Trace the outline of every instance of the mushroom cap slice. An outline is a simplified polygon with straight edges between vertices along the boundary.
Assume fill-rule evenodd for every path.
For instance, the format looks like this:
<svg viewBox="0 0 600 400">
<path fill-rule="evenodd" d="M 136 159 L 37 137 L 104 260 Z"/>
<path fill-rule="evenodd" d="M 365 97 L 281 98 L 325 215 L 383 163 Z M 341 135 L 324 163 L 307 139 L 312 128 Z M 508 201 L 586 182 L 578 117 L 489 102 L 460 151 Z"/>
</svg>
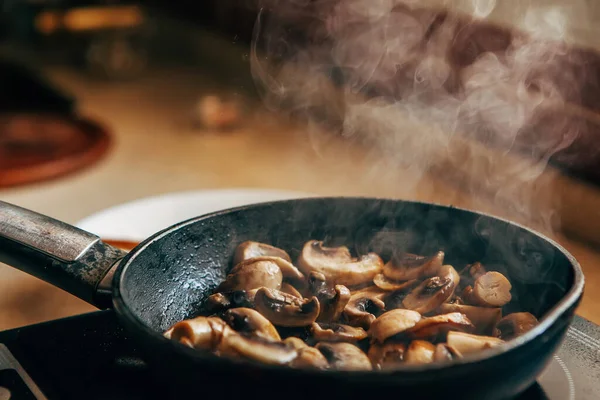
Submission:
<svg viewBox="0 0 600 400">
<path fill-rule="evenodd" d="M 474 353 L 504 344 L 503 340 L 493 337 L 470 334 L 464 332 L 452 331 L 447 334 L 447 344 L 458 351 L 463 355 Z"/>
<path fill-rule="evenodd" d="M 227 276 L 225 281 L 221 283 L 217 289 L 218 292 L 224 292 L 240 290 L 250 290 L 265 287 L 280 290 L 283 278 L 282 272 L 277 262 L 272 259 L 265 260 L 258 258 L 243 261 L 239 264 L 235 266 Z"/>
<path fill-rule="evenodd" d="M 385 292 L 379 292 L 367 290 L 364 290 L 353 293 L 343 312 L 344 318 L 350 326 L 358 326 L 368 330 L 375 318 L 385 309 L 385 304 L 381 299 L 381 298 Z"/>
<path fill-rule="evenodd" d="M 412 328 L 421 320 L 421 315 L 415 311 L 403 309 L 394 309 L 383 314 L 373 321 L 368 332 L 373 341 L 376 341 L 382 343 L 389 338 Z"/>
<path fill-rule="evenodd" d="M 405 308 L 403 305 L 403 301 L 414 288 L 420 284 L 420 282 L 416 280 L 408 282 L 412 282 L 411 284 L 404 287 L 404 288 L 388 292 L 381 298 L 385 304 L 386 311 L 398 308 Z"/>
<path fill-rule="evenodd" d="M 364 329 L 336 323 L 320 323 L 314 322 L 311 327 L 311 333 L 314 339 L 319 342 L 355 342 L 367 338 L 367 333 Z"/>
<path fill-rule="evenodd" d="M 479 262 L 475 262 L 475 263 L 467 265 L 464 269 L 459 272 L 459 275 L 463 278 L 468 278 L 468 277 L 474 280 L 485 274 L 487 271 L 485 267 Z"/>
<path fill-rule="evenodd" d="M 332 292 L 333 296 L 329 295 L 325 296 L 322 291 L 322 296 L 317 296 L 320 302 L 321 308 L 319 316 L 317 320 L 321 322 L 337 321 L 340 317 L 346 306 L 350 300 L 351 294 L 348 288 L 342 285 L 336 285 Z"/>
<path fill-rule="evenodd" d="M 323 354 L 317 349 L 313 347 L 307 346 L 298 350 L 298 356 L 288 365 L 294 368 L 326 369 L 329 367 L 329 363 Z"/>
<path fill-rule="evenodd" d="M 376 343 L 371 344 L 368 351 L 368 356 L 372 364 L 374 369 L 383 370 L 392 369 L 404 362 L 404 356 L 406 349 L 406 345 L 402 343 L 389 342 L 384 344 Z"/>
<path fill-rule="evenodd" d="M 444 303 L 438 308 L 438 312 L 444 314 L 458 312 L 464 314 L 472 322 L 475 327 L 474 333 L 487 335 L 492 334 L 494 328 L 502 316 L 502 308 L 494 308 L 482 307 L 459 304 Z"/>
<path fill-rule="evenodd" d="M 482 275 L 475 280 L 472 290 L 465 293 L 465 300 L 470 303 L 486 307 L 501 307 L 510 302 L 512 297 L 510 292 L 512 287 L 508 279 L 502 274 L 495 271 L 491 271 Z"/>
<path fill-rule="evenodd" d="M 373 280 L 373 283 L 379 288 L 386 291 L 393 291 L 405 289 L 405 288 L 413 286 L 419 281 L 415 279 L 407 281 L 401 282 L 391 280 L 383 274 L 377 274 Z"/>
<path fill-rule="evenodd" d="M 234 332 L 224 336 L 217 350 L 221 354 L 230 356 L 237 355 L 244 358 L 271 365 L 286 365 L 293 361 L 298 355 L 297 350 L 290 345 L 283 342 L 267 340 L 260 338 L 247 336 Z"/>
<path fill-rule="evenodd" d="M 388 279 L 398 281 L 406 281 L 416 279 L 420 279 L 436 275 L 439 269 L 443 264 L 445 254 L 441 250 L 432 256 L 428 257 L 407 253 L 406 253 L 399 257 L 393 257 L 383 268 L 383 273 Z"/>
<path fill-rule="evenodd" d="M 436 348 L 433 344 L 427 341 L 416 340 L 411 342 L 406 351 L 404 355 L 404 361 L 408 364 L 428 364 L 434 362 L 434 355 Z"/>
<path fill-rule="evenodd" d="M 532 314 L 528 312 L 519 312 L 508 314 L 497 323 L 496 328 L 502 340 L 510 340 L 520 335 L 521 335 L 535 327 L 538 323 L 537 318 Z"/>
<path fill-rule="evenodd" d="M 439 275 L 425 280 L 409 294 L 404 299 L 402 303 L 405 308 L 417 311 L 422 314 L 430 313 L 451 298 L 460 280 L 459 275 L 451 265 L 445 265 L 440 268 Z"/>
<path fill-rule="evenodd" d="M 452 361 L 456 359 L 462 358 L 462 355 L 457 350 L 445 343 L 440 343 L 436 345 L 434 356 L 434 361 L 437 362 Z"/>
<path fill-rule="evenodd" d="M 298 260 L 298 265 L 301 271 L 308 275 L 313 271 L 322 273 L 325 277 L 327 281 L 346 286 L 357 286 L 372 281 L 375 275 L 380 272 L 383 266 L 383 262 L 379 256 L 374 253 L 370 253 L 359 258 L 353 258 L 350 253 L 347 247 L 343 246 L 334 248 L 324 247 L 323 242 L 312 240 L 305 244 Z"/>
<path fill-rule="evenodd" d="M 474 328 L 474 327 L 470 320 L 463 314 L 456 312 L 421 319 L 411 328 L 404 332 L 406 336 L 412 339 L 422 339 L 439 338 L 445 336 L 450 331 L 458 331 L 471 332 Z"/>
<path fill-rule="evenodd" d="M 288 283 L 284 282 L 281 287 L 281 291 L 288 294 L 299 298 L 303 298 L 302 294 L 293 286 Z"/>
<path fill-rule="evenodd" d="M 372 370 L 372 366 L 370 361 L 366 354 L 359 348 L 353 344 L 347 343 L 340 343 L 320 342 L 315 346 L 324 356 L 332 369 L 345 371 L 368 370 Z"/>
<path fill-rule="evenodd" d="M 225 311 L 228 309 L 233 308 L 245 307 L 250 308 L 254 307 L 254 298 L 258 289 L 254 289 L 249 291 L 242 290 L 212 294 L 207 299 L 207 311 L 211 313 L 217 313 Z"/>
<path fill-rule="evenodd" d="M 310 347 L 308 344 L 298 337 L 290 336 L 283 340 L 283 342 L 288 344 L 297 350 L 300 350 L 304 348 Z"/>
<path fill-rule="evenodd" d="M 165 332 L 164 336 L 169 339 L 177 341 L 191 348 L 200 349 L 215 350 L 222 338 L 224 330 L 227 326 L 225 322 L 221 319 L 216 317 L 207 317 L 201 316 L 191 319 L 189 319 L 178 322 Z"/>
<path fill-rule="evenodd" d="M 299 327 L 308 326 L 315 322 L 319 314 L 320 308 L 318 299 L 314 296 L 309 299 L 300 299 L 276 290 L 265 288 L 260 288 L 255 296 L 255 307 L 261 314 L 274 324 L 285 327 Z"/>
<path fill-rule="evenodd" d="M 287 252 L 279 248 L 263 243 L 251 241 L 245 241 L 237 246 L 234 256 L 233 265 L 237 265 L 243 261 L 253 258 L 266 256 L 269 257 L 278 257 L 286 261 L 291 263 L 292 260 Z"/>
<path fill-rule="evenodd" d="M 228 325 L 237 332 L 243 333 L 262 338 L 266 340 L 279 341 L 281 340 L 279 333 L 270 321 L 258 312 L 249 308 L 236 308 L 234 309 L 229 309 L 224 313 L 223 318 Z"/>
</svg>

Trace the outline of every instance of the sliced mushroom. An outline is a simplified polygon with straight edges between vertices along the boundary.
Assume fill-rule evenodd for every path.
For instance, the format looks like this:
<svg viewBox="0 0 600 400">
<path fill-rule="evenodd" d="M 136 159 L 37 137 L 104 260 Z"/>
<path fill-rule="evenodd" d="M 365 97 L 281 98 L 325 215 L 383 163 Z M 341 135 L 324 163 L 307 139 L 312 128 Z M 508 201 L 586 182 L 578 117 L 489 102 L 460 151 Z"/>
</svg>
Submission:
<svg viewBox="0 0 600 400">
<path fill-rule="evenodd" d="M 254 298 L 258 289 L 254 289 L 249 291 L 242 290 L 220 293 L 216 293 L 208 297 L 206 309 L 210 313 L 219 313 L 231 308 L 237 308 L 241 307 L 254 308 Z"/>
<path fill-rule="evenodd" d="M 283 278 L 282 272 L 277 262 L 272 259 L 265 259 L 255 258 L 246 260 L 235 266 L 227 276 L 225 281 L 217 288 L 217 292 L 224 292 L 240 290 L 246 290 L 246 291 L 263 287 L 280 290 Z"/>
<path fill-rule="evenodd" d="M 254 258 L 254 260 L 258 260 L 271 261 L 275 262 L 280 268 L 284 280 L 286 280 L 297 283 L 302 283 L 305 279 L 304 274 L 295 266 L 291 262 L 279 257 L 270 257 L 264 256 L 260 257 Z"/>
<path fill-rule="evenodd" d="M 502 308 L 493 308 L 472 306 L 468 305 L 444 303 L 438 308 L 438 312 L 444 314 L 456 312 L 464 314 L 472 322 L 476 329 L 475 329 L 474 333 L 488 335 L 492 334 L 494 328 L 502 316 Z"/>
<path fill-rule="evenodd" d="M 460 273 L 461 277 L 465 277 L 469 276 L 470 277 L 474 280 L 485 274 L 487 271 L 485 267 L 479 262 L 475 262 L 475 263 L 467 265 Z"/>
<path fill-rule="evenodd" d="M 425 341 L 420 340 L 416 340 L 411 342 L 406 351 L 404 355 L 404 359 L 405 363 L 410 364 L 428 364 L 434 362 L 434 355 L 436 348 L 432 343 Z"/>
<path fill-rule="evenodd" d="M 324 247 L 322 241 L 309 241 L 304 246 L 301 254 L 298 260 L 298 265 L 302 272 L 308 275 L 312 271 L 320 272 L 324 275 L 327 281 L 346 286 L 357 286 L 372 281 L 375 275 L 381 271 L 383 262 L 379 256 L 374 253 L 370 253 L 359 258 L 352 257 L 348 248 L 343 246 L 335 248 Z"/>
<path fill-rule="evenodd" d="M 265 288 L 260 288 L 256 294 L 255 299 L 255 306 L 258 311 L 270 321 L 274 324 L 285 327 L 297 327 L 308 326 L 315 322 L 319 314 L 320 308 L 318 299 L 314 296 L 309 299 L 300 299 L 276 290 Z"/>
<path fill-rule="evenodd" d="M 316 341 L 331 342 L 355 342 L 367 338 L 367 333 L 364 329 L 336 323 L 318 323 L 314 322 L 311 327 L 311 334 Z"/>
<path fill-rule="evenodd" d="M 272 365 L 286 365 L 293 361 L 299 355 L 294 347 L 283 342 L 267 340 L 256 337 L 250 337 L 237 333 L 233 333 L 228 335 L 225 335 L 218 348 L 218 353 L 229 355 L 237 355 L 244 358 Z"/>
<path fill-rule="evenodd" d="M 287 252 L 279 248 L 263 243 L 251 241 L 247 241 L 238 245 L 234 254 L 233 265 L 237 265 L 243 261 L 253 258 L 266 256 L 267 257 L 279 257 L 291 263 L 291 259 Z"/>
<path fill-rule="evenodd" d="M 364 291 L 360 291 L 352 295 L 344 310 L 344 317 L 349 325 L 361 327 L 368 330 L 376 316 L 381 314 L 385 308 L 385 303 L 380 299 L 384 294 L 366 290 Z"/>
<path fill-rule="evenodd" d="M 447 334 L 447 344 L 459 352 L 463 355 L 477 352 L 501 345 L 504 341 L 495 337 L 476 335 L 463 332 L 452 331 Z"/>
<path fill-rule="evenodd" d="M 374 368 L 380 370 L 392 369 L 404 362 L 404 356 L 406 349 L 406 345 L 402 343 L 397 343 L 391 342 L 386 344 L 374 343 L 369 347 L 368 356 Z"/>
<path fill-rule="evenodd" d="M 442 304 L 452 297 L 454 291 L 460 280 L 459 275 L 451 265 L 443 265 L 439 271 L 439 275 L 425 280 L 403 299 L 403 306 L 408 309 L 414 310 L 422 314 L 426 314 L 436 309 Z"/>
<path fill-rule="evenodd" d="M 211 350 L 215 350 L 222 339 L 224 330 L 227 326 L 225 322 L 221 319 L 216 317 L 205 317 L 201 316 L 195 318 L 181 321 L 175 324 L 163 334 L 165 337 L 179 342 L 191 348 Z"/>
<path fill-rule="evenodd" d="M 237 332 L 244 333 L 261 338 L 266 340 L 279 341 L 281 340 L 279 333 L 270 321 L 255 310 L 248 308 L 236 308 L 225 311 L 223 318 L 227 324 Z"/>
<path fill-rule="evenodd" d="M 450 331 L 456 331 L 471 332 L 474 328 L 474 327 L 470 320 L 463 314 L 456 312 L 447 314 L 421 319 L 411 328 L 407 330 L 402 334 L 412 339 L 436 339 L 444 336 Z"/>
<path fill-rule="evenodd" d="M 392 258 L 383 268 L 383 274 L 389 279 L 399 281 L 406 281 L 416 279 L 420 279 L 436 275 L 438 271 L 443 264 L 444 258 L 444 252 L 440 251 L 432 256 L 428 257 L 406 253 L 399 257 Z"/>
<path fill-rule="evenodd" d="M 383 274 L 377 274 L 372 282 L 379 288 L 386 291 L 392 291 L 401 290 L 407 287 L 412 287 L 417 281 L 416 279 L 402 282 L 394 281 L 388 278 Z"/>
<path fill-rule="evenodd" d="M 475 280 L 474 285 L 470 290 L 468 286 L 463 293 L 463 299 L 467 302 L 473 305 L 477 305 L 485 307 L 501 307 L 510 302 L 512 296 L 510 292 L 512 287 L 509 281 L 505 276 L 498 272 L 493 271 L 486 273 Z"/>
<path fill-rule="evenodd" d="M 383 314 L 373 321 L 368 332 L 373 341 L 376 341 L 382 343 L 389 338 L 414 327 L 421 319 L 421 315 L 416 311 L 401 309 L 394 309 Z"/>
<path fill-rule="evenodd" d="M 361 349 L 354 345 L 349 343 L 335 343 L 321 342 L 315 346 L 324 356 L 332 369 L 347 371 L 360 370 L 371 370 L 372 366 L 370 361 L 366 354 Z"/>
<path fill-rule="evenodd" d="M 496 328 L 497 329 L 501 339 L 506 340 L 510 340 L 520 335 L 521 335 L 535 327 L 539 322 L 533 314 L 526 312 L 518 312 L 509 314 L 503 318 L 497 323 Z"/>
<path fill-rule="evenodd" d="M 351 297 L 351 293 L 349 289 L 342 285 L 336 285 L 333 287 L 327 283 L 325 276 L 321 273 L 312 271 L 308 277 L 308 294 L 318 298 L 320 305 L 320 313 L 317 321 L 322 322 L 328 322 L 337 321 L 340 317 Z"/>
<path fill-rule="evenodd" d="M 434 354 L 434 362 L 452 361 L 463 357 L 457 350 L 445 343 L 441 343 L 436 346 Z"/>
<path fill-rule="evenodd" d="M 323 354 L 317 349 L 313 347 L 307 346 L 303 348 L 298 350 L 298 355 L 289 365 L 294 368 L 307 368 L 326 369 L 329 367 L 329 363 Z"/>
<path fill-rule="evenodd" d="M 281 291 L 283 292 L 299 298 L 303 298 L 302 294 L 293 286 L 288 283 L 284 282 L 283 284 L 282 282 Z"/>
<path fill-rule="evenodd" d="M 304 348 L 310 347 L 308 344 L 301 339 L 293 336 L 290 336 L 283 340 L 283 342 L 288 344 L 297 350 L 300 350 Z"/>
<path fill-rule="evenodd" d="M 414 280 L 408 282 L 413 282 L 411 284 L 404 287 L 404 288 L 388 292 L 381 298 L 385 304 L 386 311 L 398 308 L 404 308 L 403 303 L 404 300 L 410 293 L 415 287 L 419 285 L 419 281 Z"/>
</svg>

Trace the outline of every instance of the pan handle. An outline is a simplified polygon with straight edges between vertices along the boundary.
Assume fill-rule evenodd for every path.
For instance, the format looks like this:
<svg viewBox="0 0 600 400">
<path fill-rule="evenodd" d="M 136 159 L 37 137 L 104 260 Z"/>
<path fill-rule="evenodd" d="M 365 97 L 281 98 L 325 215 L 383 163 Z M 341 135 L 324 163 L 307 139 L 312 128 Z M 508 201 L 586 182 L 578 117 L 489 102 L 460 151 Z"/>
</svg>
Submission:
<svg viewBox="0 0 600 400">
<path fill-rule="evenodd" d="M 99 237 L 65 223 L 20 207 L 0 201 L 0 261 L 54 285 L 94 305 L 99 306 L 96 294 L 99 284 L 117 262 L 124 257 L 126 253 L 102 242 Z M 102 308 L 111 305 L 102 300 Z"/>
</svg>

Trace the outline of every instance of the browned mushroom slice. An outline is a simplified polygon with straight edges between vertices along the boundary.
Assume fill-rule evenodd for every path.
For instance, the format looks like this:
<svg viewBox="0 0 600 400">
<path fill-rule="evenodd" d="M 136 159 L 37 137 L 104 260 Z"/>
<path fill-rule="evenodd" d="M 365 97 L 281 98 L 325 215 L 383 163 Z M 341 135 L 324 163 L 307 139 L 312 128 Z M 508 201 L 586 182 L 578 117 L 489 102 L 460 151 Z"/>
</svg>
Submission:
<svg viewBox="0 0 600 400">
<path fill-rule="evenodd" d="M 401 290 L 407 287 L 412 287 L 417 281 L 416 279 L 402 282 L 395 281 L 391 280 L 382 274 L 377 274 L 372 282 L 379 288 L 386 291 L 392 291 Z"/>
<path fill-rule="evenodd" d="M 416 340 L 411 342 L 406 351 L 404 355 L 404 359 L 405 363 L 410 364 L 428 364 L 434 361 L 435 346 L 431 343 L 426 341 Z"/>
<path fill-rule="evenodd" d="M 527 312 L 518 312 L 509 314 L 503 318 L 497 323 L 496 328 L 497 329 L 501 339 L 506 340 L 510 340 L 520 335 L 521 335 L 535 327 L 539 323 L 535 316 Z"/>
<path fill-rule="evenodd" d="M 311 334 L 316 341 L 331 342 L 355 342 L 367 338 L 367 333 L 364 329 L 336 323 L 318 323 L 314 322 L 311 327 Z"/>
<path fill-rule="evenodd" d="M 326 322 L 337 321 L 340 317 L 350 299 L 351 295 L 349 289 L 342 285 L 336 285 L 333 287 L 328 284 L 324 275 L 318 272 L 310 272 L 308 279 L 308 291 L 309 295 L 318 297 L 320 307 L 320 313 L 317 321 L 322 322 Z"/>
<path fill-rule="evenodd" d="M 396 367 L 404 362 L 404 356 L 406 349 L 405 344 L 391 342 L 386 344 L 374 343 L 369 347 L 368 356 L 371 361 L 373 368 L 381 370 L 392 369 Z"/>
<path fill-rule="evenodd" d="M 231 308 L 237 308 L 241 307 L 254 308 L 254 298 L 258 289 L 252 289 L 254 290 L 247 291 L 243 290 L 212 294 L 208 298 L 206 308 L 209 313 L 219 313 Z"/>
<path fill-rule="evenodd" d="M 288 283 L 284 283 L 286 282 L 282 283 L 281 290 L 283 292 L 299 298 L 303 298 L 302 294 L 293 286 Z"/>
<path fill-rule="evenodd" d="M 420 279 L 436 275 L 439 269 L 443 265 L 444 257 L 444 252 L 440 251 L 431 257 L 420 256 L 407 253 L 399 257 L 392 258 L 383 268 L 383 273 L 388 279 L 398 281 L 406 281 L 416 279 Z"/>
<path fill-rule="evenodd" d="M 263 287 L 280 290 L 283 277 L 282 272 L 277 262 L 272 259 L 254 259 L 246 260 L 235 266 L 227 276 L 225 281 L 217 288 L 216 292 L 224 292 L 240 290 L 246 290 L 246 291 Z"/>
<path fill-rule="evenodd" d="M 463 314 L 457 312 L 421 319 L 411 328 L 405 331 L 404 334 L 411 339 L 435 339 L 445 336 L 450 331 L 458 331 L 471 332 L 474 328 L 470 320 Z"/>
<path fill-rule="evenodd" d="M 477 352 L 501 345 L 505 341 L 494 337 L 476 335 L 463 332 L 452 331 L 447 334 L 447 344 L 458 351 L 463 355 L 469 354 Z"/>
<path fill-rule="evenodd" d="M 258 311 L 270 321 L 274 324 L 285 327 L 297 327 L 308 326 L 315 322 L 319 314 L 320 307 L 318 299 L 315 297 L 308 299 L 300 299 L 295 297 L 273 289 L 262 288 L 256 293 L 255 300 L 255 306 Z"/>
<path fill-rule="evenodd" d="M 259 337 L 266 340 L 280 341 L 281 339 L 279 333 L 270 321 L 255 310 L 248 308 L 236 308 L 225 311 L 223 318 L 227 324 L 237 332 L 248 334 Z"/>
<path fill-rule="evenodd" d="M 471 279 L 473 281 L 483 275 L 487 272 L 486 268 L 479 262 L 475 262 L 475 263 L 467 265 L 464 269 L 459 272 L 461 279 L 465 279 L 467 280 Z"/>
<path fill-rule="evenodd" d="M 352 295 L 344 310 L 344 317 L 349 325 L 361 327 L 368 330 L 372 322 L 376 319 L 376 315 L 381 314 L 385 308 L 385 303 L 380 299 L 384 294 L 371 291 L 360 291 Z"/>
<path fill-rule="evenodd" d="M 472 322 L 476 329 L 475 329 L 474 333 L 489 335 L 493 333 L 494 328 L 502 316 L 502 308 L 493 308 L 456 304 L 444 303 L 439 307 L 438 312 L 445 314 L 449 313 L 458 312 L 464 314 Z"/>
<path fill-rule="evenodd" d="M 366 354 L 359 348 L 353 344 L 347 343 L 339 343 L 321 342 L 315 346 L 324 356 L 327 360 L 331 368 L 335 370 L 351 371 L 356 370 L 371 370 L 372 366 L 370 361 Z"/>
<path fill-rule="evenodd" d="M 232 333 L 224 336 L 217 350 L 222 355 L 237 356 L 271 365 L 286 365 L 293 361 L 298 356 L 298 352 L 290 345 L 283 342 L 267 340 L 261 338 L 248 336 L 236 333 Z"/>
<path fill-rule="evenodd" d="M 175 324 L 163 334 L 165 337 L 179 342 L 189 347 L 198 349 L 215 350 L 222 338 L 224 330 L 227 326 L 222 319 L 214 317 L 204 317 L 202 316 L 191 319 L 181 321 Z"/>
<path fill-rule="evenodd" d="M 386 311 L 399 308 L 404 308 L 403 303 L 404 299 L 408 296 L 413 289 L 421 283 L 416 280 L 408 282 L 413 282 L 409 285 L 408 285 L 401 289 L 388 292 L 381 298 L 385 304 Z"/>
<path fill-rule="evenodd" d="M 283 342 L 288 344 L 297 350 L 300 350 L 304 348 L 310 347 L 308 344 L 298 337 L 290 336 L 283 340 Z"/>
<path fill-rule="evenodd" d="M 329 363 L 323 354 L 317 349 L 313 347 L 307 346 L 298 350 L 298 355 L 289 365 L 294 368 L 324 369 L 326 369 L 329 367 Z"/>
<path fill-rule="evenodd" d="M 237 265 L 243 261 L 253 258 L 266 256 L 267 257 L 279 257 L 291 263 L 291 259 L 287 252 L 279 248 L 267 244 L 251 241 L 247 241 L 238 245 L 234 254 L 233 265 Z"/>
<path fill-rule="evenodd" d="M 434 361 L 439 362 L 448 361 L 452 361 L 463 357 L 457 350 L 445 343 L 441 343 L 436 346 L 434 354 Z"/>
<path fill-rule="evenodd" d="M 405 297 L 402 304 L 405 308 L 417 311 L 422 314 L 426 314 L 436 309 L 442 304 L 452 297 L 455 289 L 458 284 L 460 279 L 457 273 L 451 265 L 445 265 L 440 268 L 439 275 L 428 279 L 424 281 Z"/>
<path fill-rule="evenodd" d="M 414 327 L 421 319 L 421 315 L 416 311 L 401 309 L 394 309 L 383 314 L 373 321 L 368 332 L 369 336 L 375 341 L 382 343 L 389 338 Z"/>
<path fill-rule="evenodd" d="M 485 307 L 501 307 L 510 302 L 511 298 L 511 292 L 512 287 L 509 281 L 505 276 L 498 272 L 492 271 L 493 272 L 488 272 L 476 279 L 472 289 L 467 288 L 463 293 L 463 299 L 467 302 L 473 305 L 477 305 Z"/>
<path fill-rule="evenodd" d="M 334 248 L 324 247 L 322 242 L 313 240 L 306 243 L 298 260 L 298 265 L 302 272 L 308 275 L 313 271 L 322 273 L 325 277 L 327 281 L 346 286 L 348 287 L 361 285 L 372 281 L 375 275 L 380 272 L 383 266 L 383 262 L 379 256 L 374 253 L 370 253 L 359 258 L 353 258 L 350 253 L 347 247 L 340 247 Z"/>
</svg>

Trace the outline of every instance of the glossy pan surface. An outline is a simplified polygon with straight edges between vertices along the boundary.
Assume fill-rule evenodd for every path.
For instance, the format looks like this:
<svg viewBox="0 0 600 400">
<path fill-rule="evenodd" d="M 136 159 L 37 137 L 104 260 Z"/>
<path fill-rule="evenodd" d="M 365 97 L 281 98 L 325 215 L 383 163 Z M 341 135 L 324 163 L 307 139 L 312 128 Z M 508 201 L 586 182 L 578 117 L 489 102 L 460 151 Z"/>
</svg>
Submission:
<svg viewBox="0 0 600 400">
<path fill-rule="evenodd" d="M 135 334 L 160 378 L 171 379 L 181 393 L 204 393 L 208 390 L 223 390 L 227 397 L 276 395 L 282 398 L 302 398 L 308 396 L 320 398 L 358 398 L 371 397 L 496 399 L 513 397 L 531 385 L 561 343 L 583 293 L 583 276 L 576 260 L 556 243 L 528 229 L 500 219 L 456 208 L 404 201 L 361 198 L 312 198 L 251 205 L 214 213 L 183 222 L 156 234 L 139 245 L 122 260 L 115 274 L 113 284 L 113 302 L 123 324 Z M 231 269 L 231 259 L 237 244 L 247 240 L 264 242 L 286 249 L 295 261 L 303 244 L 310 239 L 324 240 L 328 246 L 346 245 L 357 255 L 375 250 L 386 259 L 395 251 L 409 251 L 421 254 L 442 250 L 446 252 L 446 262 L 459 269 L 468 263 L 479 261 L 506 274 L 513 285 L 513 300 L 504 311 L 529 311 L 542 320 L 533 330 L 499 348 L 450 364 L 410 366 L 391 372 L 352 372 L 296 370 L 222 358 L 203 352 L 190 349 L 164 338 L 161 333 L 177 321 L 203 313 L 203 303 Z"/>
</svg>

